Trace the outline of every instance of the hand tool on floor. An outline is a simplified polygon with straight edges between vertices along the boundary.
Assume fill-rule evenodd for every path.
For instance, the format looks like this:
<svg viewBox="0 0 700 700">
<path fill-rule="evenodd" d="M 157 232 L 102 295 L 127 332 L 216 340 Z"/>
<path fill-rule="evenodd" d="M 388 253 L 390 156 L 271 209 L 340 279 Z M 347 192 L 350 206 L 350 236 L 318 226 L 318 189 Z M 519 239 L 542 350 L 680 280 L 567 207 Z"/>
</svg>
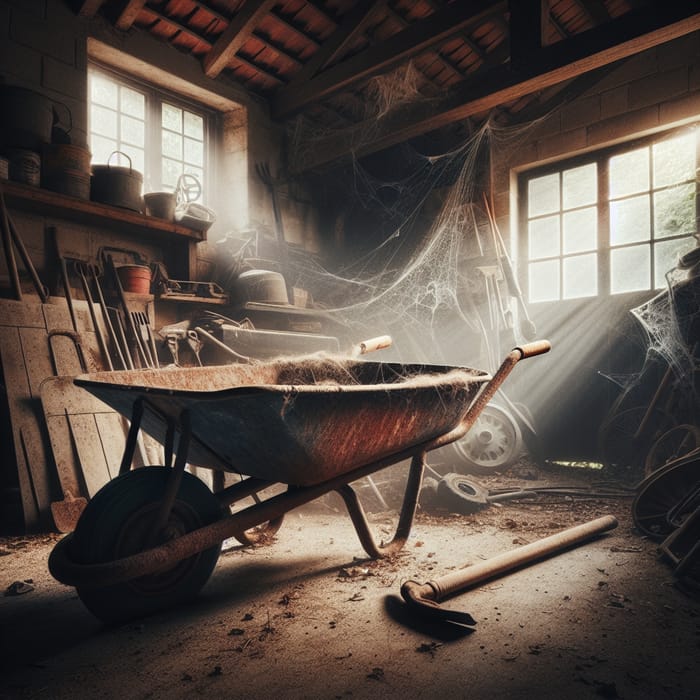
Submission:
<svg viewBox="0 0 700 700">
<path fill-rule="evenodd" d="M 445 608 L 440 605 L 441 601 L 487 580 L 495 578 L 584 542 L 617 526 L 617 519 L 612 516 L 604 516 L 594 520 L 572 527 L 550 536 L 496 556 L 474 565 L 445 575 L 437 579 L 421 584 L 414 581 L 406 581 L 401 588 L 401 595 L 411 610 L 436 620 L 448 621 L 470 626 L 475 625 L 476 621 L 469 613 Z"/>
</svg>

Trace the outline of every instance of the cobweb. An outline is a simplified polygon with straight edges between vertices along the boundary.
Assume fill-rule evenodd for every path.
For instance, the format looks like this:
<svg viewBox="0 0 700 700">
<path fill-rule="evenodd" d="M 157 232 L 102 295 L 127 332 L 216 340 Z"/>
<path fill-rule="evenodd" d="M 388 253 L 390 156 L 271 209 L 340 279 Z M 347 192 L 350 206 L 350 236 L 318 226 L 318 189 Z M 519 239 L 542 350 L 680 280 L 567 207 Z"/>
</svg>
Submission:
<svg viewBox="0 0 700 700">
<path fill-rule="evenodd" d="M 534 125 L 506 128 L 490 119 L 477 128 L 467 121 L 445 150 L 426 154 L 408 143 L 396 148 L 378 168 L 369 166 L 366 159 L 353 158 L 342 174 L 350 186 L 343 206 L 364 216 L 368 229 L 362 237 L 365 244 L 343 252 L 342 259 L 320 259 L 295 249 L 285 262 L 285 274 L 292 285 L 310 291 L 314 300 L 344 325 L 355 340 L 388 333 L 394 340 L 394 349 L 402 360 L 471 364 L 494 370 L 503 337 L 520 342 L 517 323 L 517 307 L 506 285 L 503 270 L 504 251 L 499 246 L 484 196 L 489 182 L 490 150 L 518 147 Z M 341 135 L 360 152 L 364 143 L 372 140 L 382 123 L 407 104 L 429 104 L 436 97 L 421 79 L 420 73 L 410 64 L 398 71 L 372 80 L 363 126 Z M 330 131 L 299 117 L 289 135 L 295 159 L 303 163 L 306 153 L 328 138 Z M 390 159 L 397 154 L 402 165 L 393 172 Z M 339 216 L 333 225 L 342 229 L 345 223 Z"/>
<path fill-rule="evenodd" d="M 646 335 L 648 355 L 652 354 L 662 358 L 666 365 L 671 368 L 678 382 L 679 387 L 684 388 L 696 395 L 695 377 L 700 365 L 700 248 L 695 248 L 679 260 L 677 265 L 666 273 L 667 287 L 653 298 L 630 311 L 641 325 Z"/>
</svg>

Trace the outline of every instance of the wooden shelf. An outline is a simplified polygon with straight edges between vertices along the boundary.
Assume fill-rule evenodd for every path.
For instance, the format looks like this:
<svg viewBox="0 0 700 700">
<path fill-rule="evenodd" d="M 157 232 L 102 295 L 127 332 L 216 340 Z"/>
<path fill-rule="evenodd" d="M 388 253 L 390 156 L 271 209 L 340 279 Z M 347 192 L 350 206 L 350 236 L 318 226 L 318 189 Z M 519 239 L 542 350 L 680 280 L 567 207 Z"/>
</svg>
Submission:
<svg viewBox="0 0 700 700">
<path fill-rule="evenodd" d="M 148 235 L 152 237 L 165 237 L 176 236 L 194 242 L 206 240 L 206 233 L 186 227 L 155 217 L 148 216 L 126 209 L 96 202 L 84 200 L 33 186 L 10 181 L 0 181 L 7 205 L 10 207 L 62 218 L 81 223 L 116 229 L 122 232 Z"/>
</svg>

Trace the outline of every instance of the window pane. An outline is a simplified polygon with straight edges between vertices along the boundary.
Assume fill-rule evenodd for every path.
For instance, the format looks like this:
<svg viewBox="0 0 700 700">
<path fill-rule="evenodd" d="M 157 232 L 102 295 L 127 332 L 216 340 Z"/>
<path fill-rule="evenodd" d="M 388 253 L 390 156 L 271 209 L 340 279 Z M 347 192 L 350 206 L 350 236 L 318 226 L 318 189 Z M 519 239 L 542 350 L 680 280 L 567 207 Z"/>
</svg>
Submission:
<svg viewBox="0 0 700 700">
<path fill-rule="evenodd" d="M 189 138 L 184 138 L 184 160 L 195 165 L 201 166 L 204 164 L 203 143 L 200 141 L 193 140 Z"/>
<path fill-rule="evenodd" d="M 597 186 L 596 167 L 595 162 L 587 165 L 564 171 L 563 174 L 563 208 L 568 209 L 592 204 L 597 201 Z"/>
<path fill-rule="evenodd" d="M 695 247 L 695 239 L 691 236 L 685 238 L 662 242 L 654 245 L 654 256 L 655 270 L 654 274 L 655 282 L 655 288 L 661 288 L 667 285 L 665 274 L 669 271 L 676 267 L 680 257 L 689 252 Z"/>
<path fill-rule="evenodd" d="M 611 293 L 617 293 L 649 289 L 650 283 L 650 246 L 644 245 L 611 250 Z"/>
<path fill-rule="evenodd" d="M 558 215 L 552 217 L 548 217 L 541 219 L 537 219 L 529 222 L 528 241 L 529 239 L 529 259 L 534 259 L 553 256 L 560 254 L 560 219 Z"/>
<path fill-rule="evenodd" d="M 661 238 L 674 235 L 680 235 L 692 233 L 695 229 L 696 224 L 695 201 L 695 183 L 690 183 L 654 193 L 654 238 Z"/>
<path fill-rule="evenodd" d="M 566 212 L 563 216 L 563 253 L 574 253 L 593 250 L 597 248 L 597 207 L 588 207 L 590 208 L 570 212 Z"/>
<path fill-rule="evenodd" d="M 609 162 L 609 175 L 610 197 L 615 198 L 644 191 L 649 189 L 649 148 L 643 148 L 611 158 Z"/>
<path fill-rule="evenodd" d="M 117 149 L 117 141 L 93 134 L 91 137 L 90 145 L 91 153 L 92 153 L 91 162 L 97 164 L 106 164 L 111 153 Z"/>
<path fill-rule="evenodd" d="M 563 259 L 563 298 L 568 299 L 595 296 L 598 290 L 597 253 L 570 257 Z"/>
<path fill-rule="evenodd" d="M 559 174 L 554 174 L 530 180 L 528 184 L 528 204 L 530 217 L 554 212 L 559 210 L 560 206 L 560 197 Z"/>
<path fill-rule="evenodd" d="M 184 131 L 185 135 L 201 141 L 204 139 L 204 122 L 202 117 L 198 115 L 185 111 L 184 114 Z"/>
<path fill-rule="evenodd" d="M 131 89 L 126 87 L 121 87 L 121 111 L 126 114 L 136 118 L 145 119 L 145 99 L 144 95 Z"/>
<path fill-rule="evenodd" d="M 143 121 L 126 116 L 121 116 L 121 137 L 124 142 L 138 146 L 143 147 L 145 146 L 145 125 Z"/>
<path fill-rule="evenodd" d="M 144 172 L 144 150 L 133 146 L 122 146 L 120 150 L 121 152 L 113 157 L 110 162 L 111 165 L 117 165 L 125 167 L 129 167 L 143 174 Z"/>
<path fill-rule="evenodd" d="M 655 188 L 688 180 L 695 179 L 695 168 L 696 140 L 695 132 L 687 134 L 655 144 L 653 148 L 653 164 L 654 184 Z"/>
<path fill-rule="evenodd" d="M 182 159 L 182 135 L 174 133 L 170 131 L 162 130 L 162 150 L 164 156 L 176 159 Z"/>
<path fill-rule="evenodd" d="M 560 296 L 560 289 L 559 260 L 549 260 L 540 262 L 530 263 L 528 267 L 529 277 L 529 301 L 533 302 L 559 300 Z"/>
<path fill-rule="evenodd" d="M 117 138 L 117 113 L 109 109 L 96 105 L 92 105 L 90 112 L 90 129 L 92 133 L 113 138 Z"/>
<path fill-rule="evenodd" d="M 182 167 L 181 163 L 167 158 L 163 158 L 162 165 L 162 176 L 163 184 L 165 189 L 174 189 L 176 187 L 179 176 L 182 174 Z"/>
<path fill-rule="evenodd" d="M 626 243 L 642 241 L 650 238 L 650 223 L 649 200 L 648 194 L 641 196 L 610 203 L 610 240 L 612 245 L 618 245 Z"/>
<path fill-rule="evenodd" d="M 118 86 L 113 82 L 100 75 L 93 74 L 90 81 L 91 87 L 91 102 L 115 109 L 117 109 L 118 101 Z"/>
<path fill-rule="evenodd" d="M 173 131 L 180 133 L 182 133 L 182 110 L 167 103 L 162 103 L 162 126 Z"/>
</svg>

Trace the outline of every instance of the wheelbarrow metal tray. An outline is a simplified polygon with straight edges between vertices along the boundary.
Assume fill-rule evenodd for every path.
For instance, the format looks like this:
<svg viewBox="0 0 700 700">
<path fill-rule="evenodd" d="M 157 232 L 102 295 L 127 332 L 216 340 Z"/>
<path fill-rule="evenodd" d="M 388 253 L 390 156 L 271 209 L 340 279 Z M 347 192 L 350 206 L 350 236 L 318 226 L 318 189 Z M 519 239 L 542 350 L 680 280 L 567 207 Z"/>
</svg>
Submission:
<svg viewBox="0 0 700 700">
<path fill-rule="evenodd" d="M 315 485 L 423 443 L 455 429 L 489 375 L 478 370 L 430 365 L 408 365 L 310 356 L 248 365 L 236 364 L 208 367 L 118 371 L 81 375 L 74 381 L 129 419 L 136 400 L 143 399 L 146 407 L 141 427 L 159 441 L 165 442 L 166 420 L 178 425 L 184 410 L 188 412 L 191 432 L 188 460 L 191 464 L 239 473 L 281 483 L 303 486 Z"/>
</svg>

